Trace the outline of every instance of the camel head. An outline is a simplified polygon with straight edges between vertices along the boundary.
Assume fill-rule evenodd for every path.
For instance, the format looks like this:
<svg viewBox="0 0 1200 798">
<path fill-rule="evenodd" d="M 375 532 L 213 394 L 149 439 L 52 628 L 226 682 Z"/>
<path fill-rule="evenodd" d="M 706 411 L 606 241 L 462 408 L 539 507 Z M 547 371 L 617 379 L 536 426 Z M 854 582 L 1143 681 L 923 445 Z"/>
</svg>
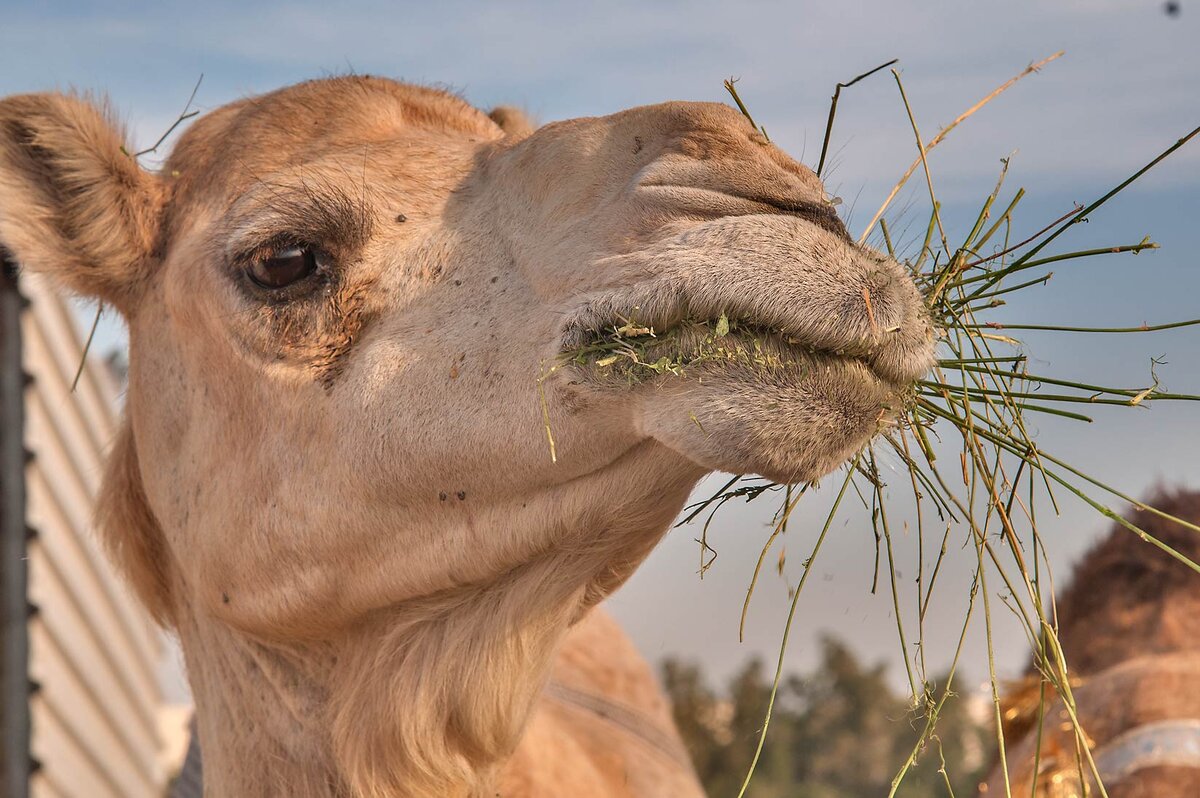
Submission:
<svg viewBox="0 0 1200 798">
<path fill-rule="evenodd" d="M 119 310 L 128 322 L 130 358 L 126 427 L 112 457 L 102 511 L 110 544 L 146 603 L 164 620 L 180 624 L 180 609 L 266 642 L 329 641 L 392 609 L 508 580 L 552 560 L 554 579 L 581 584 L 577 605 L 596 600 L 628 575 L 665 529 L 698 479 L 711 470 L 761 474 L 783 481 L 810 480 L 834 469 L 890 421 L 906 390 L 932 363 L 932 332 L 920 294 L 900 264 L 851 241 L 814 173 L 782 153 L 733 109 L 712 103 L 671 103 L 547 125 L 533 132 L 511 111 L 483 113 L 442 92 L 361 76 L 309 82 L 219 108 L 191 125 L 159 172 L 140 169 L 104 109 L 75 96 L 27 95 L 0 101 L 0 243 L 21 265 Z M 683 376 L 642 374 L 565 357 L 628 325 L 656 331 L 646 346 L 695 360 Z M 720 356 L 694 359 L 721 318 Z"/>
</svg>

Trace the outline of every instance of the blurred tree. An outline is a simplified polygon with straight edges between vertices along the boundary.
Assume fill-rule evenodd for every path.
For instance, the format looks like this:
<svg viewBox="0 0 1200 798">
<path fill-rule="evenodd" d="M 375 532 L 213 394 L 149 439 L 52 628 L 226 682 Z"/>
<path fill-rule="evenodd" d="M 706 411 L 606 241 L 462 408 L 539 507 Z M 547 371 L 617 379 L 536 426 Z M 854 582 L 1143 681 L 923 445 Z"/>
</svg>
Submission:
<svg viewBox="0 0 1200 798">
<path fill-rule="evenodd" d="M 790 677 L 781 684 L 763 753 L 747 795 L 753 798 L 875 798 L 888 793 L 890 783 L 920 737 L 926 721 L 888 686 L 884 665 L 865 667 L 843 643 L 825 636 L 820 666 L 810 674 Z M 715 798 L 736 796 L 753 757 L 770 694 L 770 677 L 760 660 L 751 660 L 732 680 L 725 691 L 712 690 L 698 665 L 667 659 L 662 668 L 664 685 L 673 702 L 675 718 L 707 791 Z M 927 744 L 896 793 L 904 798 L 949 795 L 941 768 L 942 756 L 955 796 L 973 794 L 984 762 L 987 728 L 971 717 L 966 701 L 953 696 L 942 709 L 935 738 Z"/>
</svg>

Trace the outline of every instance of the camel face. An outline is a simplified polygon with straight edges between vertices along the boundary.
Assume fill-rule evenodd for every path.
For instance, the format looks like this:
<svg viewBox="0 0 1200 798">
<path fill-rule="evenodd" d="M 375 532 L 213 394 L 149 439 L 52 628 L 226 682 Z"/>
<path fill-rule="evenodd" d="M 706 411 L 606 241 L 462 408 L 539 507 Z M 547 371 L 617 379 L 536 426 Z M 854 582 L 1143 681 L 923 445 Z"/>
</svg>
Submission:
<svg viewBox="0 0 1200 798">
<path fill-rule="evenodd" d="M 352 610 L 489 576 L 471 565 L 511 568 L 579 522 L 578 513 L 652 514 L 664 491 L 683 492 L 704 469 L 755 472 L 787 480 L 820 477 L 876 432 L 903 386 L 928 369 L 931 340 L 919 295 L 898 265 L 850 242 L 813 174 L 781 153 L 728 107 L 703 104 L 669 104 L 551 125 L 515 143 L 469 109 L 454 108 L 456 124 L 426 124 L 374 109 L 382 100 L 307 84 L 200 122 L 169 164 L 184 183 L 179 220 L 147 311 L 133 316 L 131 399 L 139 414 L 138 440 L 150 461 L 194 464 L 190 475 L 145 476 L 153 505 L 170 507 L 197 538 L 252 518 L 266 558 L 305 563 L 303 593 Z M 692 375 L 628 387 L 572 366 L 546 379 L 549 425 L 561 457 L 552 463 L 536 389 L 561 352 L 628 318 L 663 331 L 686 318 L 715 319 L 723 313 L 749 328 L 728 338 L 732 348 L 770 353 L 770 366 L 738 361 L 706 364 Z M 254 618 L 264 611 L 252 586 L 259 563 L 231 563 L 226 548 L 207 559 L 223 612 L 249 591 Z M 308 270 L 282 287 L 264 287 L 253 271 L 281 255 L 311 254 Z M 349 550 L 365 554 L 376 567 L 355 572 L 360 591 L 324 566 Z M 288 126 L 286 144 L 248 149 L 241 140 L 253 124 Z M 404 562 L 437 553 L 452 567 L 416 578 Z M 314 91 L 330 106 L 317 120 L 303 110 Z M 513 544 L 513 524 L 536 531 Z M 480 558 L 480 546 L 508 556 Z M 249 484 L 238 502 L 221 501 Z"/>
<path fill-rule="evenodd" d="M 265 634 L 321 634 L 369 610 L 503 574 L 563 541 L 572 529 L 597 526 L 631 538 L 664 527 L 696 479 L 713 468 L 790 480 L 814 478 L 834 468 L 883 425 L 905 386 L 929 368 L 932 336 L 918 292 L 899 265 L 851 242 L 813 174 L 770 144 L 735 111 L 720 105 L 674 103 L 549 125 L 526 137 L 506 136 L 488 117 L 443 93 L 373 79 L 341 79 L 304 84 L 220 109 L 192 125 L 167 163 L 152 266 L 119 300 L 130 323 L 129 407 L 144 493 L 191 585 L 209 608 L 235 625 Z M 556 367 L 562 354 L 629 320 L 664 333 L 686 320 L 715 320 L 724 314 L 736 327 L 721 343 L 734 355 L 674 376 L 629 383 L 591 366 Z M 559 457 L 551 460 L 538 387 L 542 375 L 547 416 Z"/>
<path fill-rule="evenodd" d="M 190 127 L 159 174 L 141 170 L 103 109 L 78 98 L 49 94 L 0 99 L 0 245 L 25 266 L 118 308 L 129 322 L 130 372 L 125 425 L 112 448 L 99 507 L 101 537 L 141 599 L 160 621 L 177 629 L 187 658 L 214 795 L 493 795 L 484 785 L 516 748 L 567 630 L 644 560 L 704 473 L 719 469 L 793 480 L 815 478 L 837 466 L 873 435 L 932 361 L 932 334 L 919 293 L 899 265 L 851 242 L 813 174 L 781 153 L 735 112 L 719 105 L 672 103 L 526 130 L 508 114 L 485 115 L 448 94 L 377 79 L 353 77 L 307 83 L 217 109 Z M 638 338 L 646 356 L 687 360 L 685 375 L 636 374 L 572 355 L 619 328 L 654 330 Z M 560 783 L 545 794 L 578 794 Z"/>
</svg>

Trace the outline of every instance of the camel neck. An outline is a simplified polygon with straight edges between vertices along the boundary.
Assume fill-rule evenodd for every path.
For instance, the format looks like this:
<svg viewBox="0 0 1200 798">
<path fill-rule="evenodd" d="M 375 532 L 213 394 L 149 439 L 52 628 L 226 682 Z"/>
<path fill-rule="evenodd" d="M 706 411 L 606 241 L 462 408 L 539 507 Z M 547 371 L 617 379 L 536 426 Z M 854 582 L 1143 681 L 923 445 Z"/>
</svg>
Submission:
<svg viewBox="0 0 1200 798">
<path fill-rule="evenodd" d="M 328 711 L 328 681 L 336 663 L 336 649 L 324 644 L 289 649 L 249 640 L 217 621 L 191 615 L 178 628 L 197 709 L 197 724 L 202 750 L 206 796 L 302 796 L 306 798 L 332 798 L 349 794 L 340 782 L 323 720 Z"/>
<path fill-rule="evenodd" d="M 212 796 L 378 796 L 455 798 L 495 794 L 485 789 L 497 767 L 514 752 L 547 678 L 559 646 L 571 625 L 624 581 L 656 545 L 701 472 L 696 467 L 678 470 L 677 485 L 658 496 L 650 508 L 602 521 L 599 527 L 579 527 L 560 537 L 555 545 L 520 565 L 485 581 L 376 609 L 336 636 L 317 642 L 283 646 L 252 639 L 199 608 L 183 613 L 179 629 L 197 702 L 200 737 Z"/>
<path fill-rule="evenodd" d="M 191 612 L 179 629 L 196 700 L 207 790 L 221 798 L 283 795 L 321 798 L 359 794 L 454 797 L 480 795 L 496 766 L 513 752 L 549 671 L 557 647 L 573 621 L 596 599 L 597 565 L 577 552 L 570 557 L 552 555 L 521 567 L 497 582 L 380 611 L 338 640 L 287 647 L 251 640 L 213 618 Z"/>
</svg>

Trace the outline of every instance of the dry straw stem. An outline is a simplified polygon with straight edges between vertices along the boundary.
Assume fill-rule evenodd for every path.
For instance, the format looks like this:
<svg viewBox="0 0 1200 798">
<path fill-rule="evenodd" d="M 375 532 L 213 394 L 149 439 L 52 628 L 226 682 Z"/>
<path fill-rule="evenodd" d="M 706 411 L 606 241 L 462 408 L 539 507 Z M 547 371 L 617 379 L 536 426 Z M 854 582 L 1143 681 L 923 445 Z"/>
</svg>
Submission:
<svg viewBox="0 0 1200 798">
<path fill-rule="evenodd" d="M 781 681 L 789 636 L 799 599 L 817 556 L 830 529 L 853 478 L 861 458 L 861 454 L 846 469 L 846 476 L 835 499 L 810 555 L 804 562 L 804 569 L 798 585 L 794 592 L 781 641 L 776 670 L 759 740 L 749 769 L 737 797 L 743 798 L 749 786 L 761 755 L 772 716 L 779 685 Z"/>
<path fill-rule="evenodd" d="M 841 91 L 844 88 L 848 88 L 883 69 L 897 63 L 899 59 L 893 59 L 861 74 L 847 82 L 836 84 L 832 98 L 820 155 L 815 172 L 819 178 L 823 173 L 827 152 Z"/>
<path fill-rule="evenodd" d="M 858 242 L 863 243 L 903 186 L 921 164 L 926 153 L 935 147 L 959 124 L 974 114 L 1024 77 L 1037 71 L 1042 67 L 1064 55 L 1064 51 L 1059 51 L 1031 65 L 994 90 L 958 116 L 922 147 L 921 154 L 909 167 L 894 187 L 879 209 L 866 226 Z"/>
<path fill-rule="evenodd" d="M 198 115 L 200 111 L 192 111 L 191 108 L 204 77 L 203 72 L 199 77 L 191 92 L 183 110 L 152 146 L 130 154 L 122 148 L 122 152 L 132 158 L 136 159 L 156 152 L 180 125 Z M 96 312 L 92 322 L 81 353 L 79 363 L 71 384 L 71 393 L 75 392 L 84 370 L 88 354 L 92 345 L 104 308 L 103 302 L 98 302 Z"/>
<path fill-rule="evenodd" d="M 770 140 L 765 129 L 757 124 L 743 101 L 737 91 L 735 84 L 738 82 L 739 78 L 730 77 L 724 81 L 724 87 L 731 96 L 740 111 L 747 119 L 753 127 L 759 130 L 768 141 Z"/>
<path fill-rule="evenodd" d="M 1036 516 L 1039 502 L 1061 511 L 1057 492 L 1064 491 L 1196 571 L 1200 567 L 1111 508 L 1104 494 L 1200 533 L 1200 527 L 1149 507 L 1044 449 L 1031 431 L 1028 414 L 1091 423 L 1080 405 L 1145 408 L 1157 401 L 1197 401 L 1200 395 L 1164 391 L 1152 360 L 1147 385 L 1129 387 L 1032 372 L 1020 340 L 994 331 L 1039 330 L 1089 334 L 1151 332 L 1200 324 L 1200 319 L 1153 324 L 1087 327 L 997 322 L 984 314 L 1049 284 L 1051 273 L 1023 274 L 1055 263 L 1076 268 L 1090 258 L 1118 255 L 1136 256 L 1157 246 L 1146 237 L 1139 243 L 1043 255 L 1039 253 L 1200 132 L 1191 131 L 1097 200 L 1064 214 L 1017 243 L 1012 243 L 1013 216 L 1026 192 L 1021 188 L 1002 201 L 1008 160 L 959 247 L 952 248 L 941 218 L 935 183 L 926 155 L 948 132 L 1018 80 L 1058 57 L 1058 53 L 1031 66 L 984 98 L 925 144 L 898 71 L 892 70 L 919 154 L 875 218 L 890 255 L 897 256 L 883 215 L 895 194 L 918 166 L 924 166 L 930 215 L 921 249 L 908 264 L 940 333 L 938 362 L 929 378 L 916 382 L 892 429 L 854 457 L 792 594 L 763 729 L 740 795 L 746 792 L 763 749 L 784 667 L 786 648 L 799 601 L 820 548 L 851 487 L 870 518 L 876 542 L 876 578 L 883 546 L 889 571 L 892 605 L 914 712 L 925 719 L 922 736 L 892 782 L 892 795 L 936 736 L 936 722 L 949 696 L 963 640 L 944 685 L 934 685 L 925 669 L 925 616 L 946 580 L 938 580 L 949 545 L 973 546 L 977 561 L 963 632 L 964 640 L 981 591 L 993 699 L 998 715 L 1001 692 L 995 674 L 991 583 L 1001 604 L 1017 619 L 1029 642 L 1040 679 L 1039 695 L 1060 697 L 1073 726 L 1081 779 L 1088 773 L 1099 782 L 1085 732 L 1078 724 L 1068 667 L 1057 639 L 1057 620 L 1042 602 L 1043 591 L 1054 591 Z M 688 320 L 673 329 L 656 331 L 624 319 L 552 368 L 578 364 L 610 379 L 634 382 L 690 378 L 695 365 L 733 358 L 767 369 L 776 367 L 743 341 L 781 332 L 746 326 L 735 347 L 725 336 L 741 322 L 723 316 L 715 322 Z M 717 511 L 729 501 L 782 493 L 783 501 L 757 561 L 744 599 L 738 634 L 742 633 L 764 561 L 784 534 L 800 500 L 820 493 L 815 483 L 788 487 L 734 476 L 709 498 L 692 506 L 682 524 L 708 512 L 701 537 L 700 574 L 713 565 L 717 553 L 708 543 L 708 526 Z M 917 639 L 910 642 L 898 580 L 892 520 L 909 510 L 915 519 L 915 541 L 919 559 L 915 608 Z M 926 525 L 936 526 L 936 560 L 925 580 Z M 897 465 L 906 487 L 902 495 L 890 492 L 882 465 Z M 956 451 L 952 474 L 938 458 L 939 450 Z M 730 81 L 725 85 L 747 118 L 752 118 Z M 997 723 L 998 745 L 1003 755 L 1002 725 Z"/>
<path fill-rule="evenodd" d="M 891 72 L 895 80 L 911 126 L 914 134 L 919 155 L 918 160 L 922 167 L 924 172 L 933 210 L 932 216 L 942 241 L 943 249 L 948 252 L 947 237 L 940 216 L 940 206 L 936 199 L 936 194 L 928 164 L 927 155 L 928 147 L 922 144 L 922 140 L 915 117 L 907 98 L 899 72 L 893 68 Z M 934 300 L 940 292 L 945 280 L 955 272 L 955 268 L 948 268 L 942 282 L 935 286 L 933 292 Z M 983 219 L 995 196 L 990 196 L 985 204 L 984 210 L 980 213 L 980 219 Z M 907 179 L 907 175 L 902 181 Z"/>
<path fill-rule="evenodd" d="M 1199 395 L 1163 391 L 1153 362 L 1146 386 L 1120 387 L 1032 372 L 1020 341 L 991 330 L 1045 330 L 1072 333 L 1120 333 L 1151 332 L 1200 324 L 1200 320 L 1129 326 L 1080 327 L 1045 324 L 1004 324 L 978 316 L 1049 283 L 1050 272 L 1009 285 L 1012 276 L 1050 264 L 1076 264 L 1111 254 L 1135 255 L 1158 246 L 1146 239 L 1134 244 L 1038 256 L 1051 243 L 1200 132 L 1190 132 L 1096 201 L 1066 213 L 1017 244 L 1009 242 L 1014 212 L 1025 192 L 1019 189 L 1007 203 L 1000 202 L 1005 173 L 984 201 L 973 226 L 957 248 L 951 248 L 942 227 L 934 181 L 924 154 L 958 124 L 1023 76 L 1056 58 L 1058 54 L 1027 69 L 963 114 L 927 144 L 923 144 L 898 73 L 895 77 L 918 147 L 918 157 L 899 185 L 924 163 L 931 210 L 925 243 L 911 269 L 925 293 L 930 312 L 943 333 L 939 362 L 930 378 L 917 383 L 897 427 L 859 455 L 849 468 L 791 600 L 763 733 L 741 792 L 746 791 L 761 753 L 784 666 L 784 655 L 800 595 L 829 528 L 851 486 L 869 514 L 877 542 L 885 546 L 892 587 L 892 604 L 915 711 L 925 718 L 922 736 L 890 785 L 893 795 L 936 735 L 936 722 L 948 697 L 974 607 L 982 604 L 1001 762 L 1006 768 L 993 649 L 992 590 L 1025 630 L 1039 675 L 1038 695 L 1061 697 L 1075 736 L 1079 774 L 1100 782 L 1083 728 L 1079 724 L 1067 664 L 1058 643 L 1056 617 L 1042 604 L 1043 591 L 1054 591 L 1036 519 L 1036 506 L 1045 500 L 1058 513 L 1056 491 L 1064 490 L 1196 571 L 1200 567 L 1138 527 L 1091 493 L 1096 490 L 1199 532 L 1200 527 L 1151 508 L 1043 449 L 1031 432 L 1026 414 L 1045 414 L 1085 422 L 1092 419 L 1069 408 L 1085 404 L 1143 408 L 1155 401 L 1197 401 Z M 959 646 L 944 685 L 931 684 L 924 665 L 924 617 L 934 600 L 944 556 L 956 528 L 976 550 L 977 564 Z M 917 633 L 915 670 L 896 581 L 891 518 L 907 508 L 915 514 L 919 564 L 916 601 Z M 757 562 L 743 606 L 743 623 L 761 567 L 802 497 L 820 493 L 806 485 L 789 492 Z M 898 462 L 912 496 L 907 500 L 888 491 L 877 450 L 881 445 Z M 757 483 L 748 491 L 733 479 L 692 513 L 737 497 L 756 498 L 782 487 Z M 937 524 L 936 558 L 929 579 L 925 580 L 925 524 Z M 947 479 L 933 442 L 945 449 L 958 440 L 957 475 Z M 889 252 L 894 248 L 883 216 L 891 197 L 876 218 Z M 996 236 L 1002 237 L 993 254 L 982 254 Z M 936 230 L 942 243 L 938 252 L 930 245 Z M 993 221 L 992 207 L 1005 208 Z M 687 378 L 687 365 L 676 376 Z"/>
</svg>

